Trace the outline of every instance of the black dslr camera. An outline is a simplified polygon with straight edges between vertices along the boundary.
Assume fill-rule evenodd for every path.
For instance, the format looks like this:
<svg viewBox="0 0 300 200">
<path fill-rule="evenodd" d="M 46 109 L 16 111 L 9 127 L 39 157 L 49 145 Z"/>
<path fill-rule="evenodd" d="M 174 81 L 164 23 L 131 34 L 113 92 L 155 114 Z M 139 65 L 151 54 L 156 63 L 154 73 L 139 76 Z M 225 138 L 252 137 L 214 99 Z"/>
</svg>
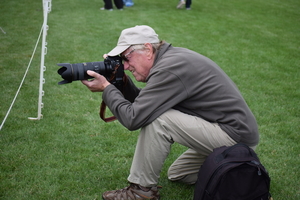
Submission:
<svg viewBox="0 0 300 200">
<path fill-rule="evenodd" d="M 123 86 L 124 67 L 122 63 L 122 58 L 119 56 L 115 56 L 113 57 L 107 56 L 104 61 L 94 62 L 78 63 L 74 64 L 66 63 L 60 63 L 56 65 L 61 66 L 61 68 L 56 72 L 65 80 L 58 82 L 59 85 L 63 84 L 70 83 L 73 81 L 80 80 L 85 80 L 93 78 L 87 74 L 87 70 L 91 70 L 96 72 L 104 76 L 110 83 L 114 85 L 119 89 Z"/>
</svg>

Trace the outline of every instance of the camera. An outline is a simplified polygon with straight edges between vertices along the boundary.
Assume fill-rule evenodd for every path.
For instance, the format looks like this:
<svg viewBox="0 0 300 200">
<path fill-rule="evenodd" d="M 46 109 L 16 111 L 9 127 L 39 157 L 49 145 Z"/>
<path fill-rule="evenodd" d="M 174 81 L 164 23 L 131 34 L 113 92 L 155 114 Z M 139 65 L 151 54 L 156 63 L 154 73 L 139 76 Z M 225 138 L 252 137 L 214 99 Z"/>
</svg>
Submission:
<svg viewBox="0 0 300 200">
<path fill-rule="evenodd" d="M 63 84 L 70 83 L 73 81 L 80 80 L 85 80 L 93 78 L 87 74 L 87 71 L 90 70 L 94 71 L 99 74 L 103 75 L 110 83 L 115 85 L 118 89 L 122 86 L 123 82 L 124 71 L 124 67 L 122 63 L 122 58 L 119 56 L 115 56 L 113 57 L 107 56 L 104 61 L 92 62 L 78 63 L 74 64 L 66 63 L 60 63 L 56 65 L 61 66 L 61 68 L 57 71 L 60 76 L 64 79 L 58 83 L 59 85 Z"/>
</svg>

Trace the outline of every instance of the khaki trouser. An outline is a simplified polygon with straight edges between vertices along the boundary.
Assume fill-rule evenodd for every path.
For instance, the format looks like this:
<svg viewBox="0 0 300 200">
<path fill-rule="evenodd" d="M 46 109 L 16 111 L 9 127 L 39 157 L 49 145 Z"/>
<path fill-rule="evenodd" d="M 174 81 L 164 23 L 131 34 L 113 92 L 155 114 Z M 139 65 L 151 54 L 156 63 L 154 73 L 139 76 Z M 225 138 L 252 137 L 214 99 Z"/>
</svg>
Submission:
<svg viewBox="0 0 300 200">
<path fill-rule="evenodd" d="M 142 128 L 138 140 L 128 180 L 129 182 L 139 184 L 145 187 L 157 186 L 160 174 L 163 164 L 171 149 L 171 145 L 175 142 L 190 148 L 180 156 L 170 167 L 168 173 L 168 178 L 173 181 L 182 181 L 189 184 L 195 183 L 197 179 L 197 174 L 200 167 L 213 149 L 222 146 L 231 146 L 237 143 L 221 129 L 218 124 L 205 121 L 201 118 L 185 114 L 177 110 L 171 109 L 160 116 L 150 124 Z"/>
</svg>

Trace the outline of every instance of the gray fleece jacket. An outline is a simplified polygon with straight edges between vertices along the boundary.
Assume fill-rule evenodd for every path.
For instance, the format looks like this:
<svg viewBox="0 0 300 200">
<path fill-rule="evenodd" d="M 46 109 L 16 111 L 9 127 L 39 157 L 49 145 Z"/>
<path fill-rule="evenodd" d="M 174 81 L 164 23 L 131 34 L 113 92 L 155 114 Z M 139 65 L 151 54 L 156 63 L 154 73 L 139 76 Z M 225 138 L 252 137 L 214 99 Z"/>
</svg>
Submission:
<svg viewBox="0 0 300 200">
<path fill-rule="evenodd" d="M 232 138 L 237 142 L 253 146 L 258 144 L 259 138 L 258 126 L 254 116 L 250 110 L 235 84 L 232 81 L 222 70 L 218 65 L 208 58 L 193 51 L 184 48 L 174 47 L 166 42 L 157 53 L 153 66 L 146 81 L 146 86 L 142 89 L 137 88 L 130 79 L 128 84 L 127 84 L 124 95 L 117 89 L 113 85 L 109 85 L 103 92 L 103 100 L 122 125 L 131 130 L 136 130 L 150 123 L 166 111 L 172 108 L 191 115 L 200 117 L 210 122 L 218 123 L 223 130 Z"/>
</svg>

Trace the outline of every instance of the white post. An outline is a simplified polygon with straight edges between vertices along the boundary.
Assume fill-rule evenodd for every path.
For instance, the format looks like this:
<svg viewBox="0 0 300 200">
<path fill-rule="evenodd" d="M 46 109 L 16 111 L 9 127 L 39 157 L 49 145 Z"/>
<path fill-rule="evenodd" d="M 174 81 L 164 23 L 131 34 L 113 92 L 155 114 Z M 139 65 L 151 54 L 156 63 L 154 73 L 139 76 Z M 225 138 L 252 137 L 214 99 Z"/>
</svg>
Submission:
<svg viewBox="0 0 300 200">
<path fill-rule="evenodd" d="M 41 54 L 40 73 L 39 93 L 38 104 L 38 114 L 37 118 L 29 117 L 29 119 L 34 120 L 39 120 L 43 118 L 41 111 L 43 107 L 42 98 L 44 96 L 43 85 L 45 82 L 44 76 L 44 72 L 46 69 L 46 67 L 44 65 L 44 60 L 45 56 L 47 53 L 47 49 L 46 45 L 47 45 L 46 39 L 47 31 L 49 28 L 47 24 L 47 20 L 48 14 L 51 10 L 51 0 L 43 0 L 43 13 L 44 17 L 43 28 L 42 45 Z"/>
</svg>

